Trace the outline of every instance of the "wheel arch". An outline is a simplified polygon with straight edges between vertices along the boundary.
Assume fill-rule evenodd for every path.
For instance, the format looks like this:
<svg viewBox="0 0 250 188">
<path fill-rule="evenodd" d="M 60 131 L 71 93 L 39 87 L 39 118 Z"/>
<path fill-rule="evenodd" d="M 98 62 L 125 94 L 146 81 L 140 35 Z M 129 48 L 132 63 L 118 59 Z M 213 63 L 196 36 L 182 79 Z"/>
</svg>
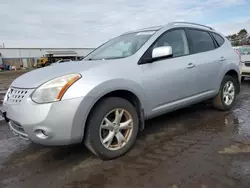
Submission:
<svg viewBox="0 0 250 188">
<path fill-rule="evenodd" d="M 81 140 L 85 137 L 86 125 L 91 113 L 99 101 L 107 97 L 120 97 L 125 99 L 132 103 L 135 106 L 139 116 L 140 124 L 140 130 L 143 130 L 144 126 L 144 118 L 149 110 L 150 106 L 146 99 L 146 96 L 143 91 L 139 84 L 137 84 L 133 81 L 121 79 L 116 79 L 118 80 L 107 81 L 97 85 L 86 92 L 85 93 L 82 98 L 82 102 L 79 105 L 72 123 L 73 124 L 71 132 L 71 137 L 77 137 L 77 140 Z M 145 116 L 144 114 L 145 111 Z"/>
<path fill-rule="evenodd" d="M 232 69 L 228 71 L 227 71 L 225 75 L 227 75 L 231 76 L 236 80 L 238 84 L 237 83 L 237 87 L 236 90 L 237 88 L 237 93 L 241 92 L 240 91 L 240 83 L 239 76 L 238 72 L 233 69 Z"/>
<path fill-rule="evenodd" d="M 140 124 L 139 125 L 140 130 L 143 130 L 144 128 L 144 110 L 142 102 L 138 96 L 133 92 L 127 89 L 118 89 L 108 92 L 100 97 L 98 100 L 96 100 L 89 112 L 87 116 L 86 123 L 87 123 L 90 116 L 93 111 L 93 110 L 97 105 L 99 102 L 105 98 L 112 97 L 119 97 L 124 99 L 130 102 L 135 108 L 137 112 L 139 119 Z M 86 132 L 86 125 L 84 128 L 84 132 Z"/>
</svg>

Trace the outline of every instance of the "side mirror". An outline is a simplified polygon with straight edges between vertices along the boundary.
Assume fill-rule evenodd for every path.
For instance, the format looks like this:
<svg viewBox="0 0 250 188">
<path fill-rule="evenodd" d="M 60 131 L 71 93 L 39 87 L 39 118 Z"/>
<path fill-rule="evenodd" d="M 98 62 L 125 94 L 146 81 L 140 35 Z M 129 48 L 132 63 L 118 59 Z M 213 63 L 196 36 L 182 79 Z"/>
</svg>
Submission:
<svg viewBox="0 0 250 188">
<path fill-rule="evenodd" d="M 153 49 L 152 54 L 152 58 L 155 59 L 161 58 L 168 57 L 173 55 L 172 48 L 171 46 L 163 46 L 161 47 L 157 47 Z"/>
</svg>

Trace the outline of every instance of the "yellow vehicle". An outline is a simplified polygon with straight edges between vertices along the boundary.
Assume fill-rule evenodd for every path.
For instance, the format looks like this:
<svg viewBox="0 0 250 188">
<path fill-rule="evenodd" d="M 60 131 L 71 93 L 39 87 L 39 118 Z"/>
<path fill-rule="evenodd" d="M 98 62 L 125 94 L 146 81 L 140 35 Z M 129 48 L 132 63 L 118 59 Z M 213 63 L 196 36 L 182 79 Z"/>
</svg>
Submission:
<svg viewBox="0 0 250 188">
<path fill-rule="evenodd" d="M 42 57 L 38 59 L 37 62 L 37 66 L 39 67 L 43 67 L 49 65 L 48 58 L 49 57 Z"/>
<path fill-rule="evenodd" d="M 44 56 L 37 59 L 37 67 L 43 67 L 51 65 L 52 63 L 56 63 L 56 62 L 60 63 L 57 61 L 64 62 L 72 60 L 73 57 L 75 60 L 75 57 L 63 56 L 58 56 L 54 57 L 53 54 L 45 54 Z"/>
</svg>

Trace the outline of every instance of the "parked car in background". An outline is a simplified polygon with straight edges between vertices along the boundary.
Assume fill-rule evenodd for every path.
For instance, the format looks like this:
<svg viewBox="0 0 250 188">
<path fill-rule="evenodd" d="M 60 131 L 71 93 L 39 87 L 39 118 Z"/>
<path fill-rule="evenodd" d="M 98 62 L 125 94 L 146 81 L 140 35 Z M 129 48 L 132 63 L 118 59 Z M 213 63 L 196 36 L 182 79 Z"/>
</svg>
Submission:
<svg viewBox="0 0 250 188">
<path fill-rule="evenodd" d="M 238 49 L 239 53 L 241 54 L 242 70 L 242 82 L 246 77 L 250 77 L 250 46 L 244 46 L 239 48 Z"/>
<path fill-rule="evenodd" d="M 0 55 L 0 70 L 4 70 L 4 66 L 3 61 L 1 56 L 1 52 Z"/>
<path fill-rule="evenodd" d="M 2 70 L 3 71 L 5 67 L 4 66 L 3 64 L 0 64 L 0 70 Z"/>
<path fill-rule="evenodd" d="M 231 109 L 240 90 L 241 77 L 239 56 L 235 52 L 226 37 L 209 27 L 197 24 L 184 22 L 173 22 L 165 26 L 153 27 L 125 33 L 109 41 L 93 51 L 80 62 L 63 63 L 59 66 L 50 66 L 27 73 L 13 81 L 4 99 L 2 113 L 8 122 L 11 130 L 22 138 L 44 145 L 65 145 L 83 142 L 95 154 L 104 159 L 112 159 L 123 155 L 134 145 L 139 130 L 143 130 L 145 120 L 212 98 L 214 108 L 221 110 L 227 110 Z"/>
</svg>

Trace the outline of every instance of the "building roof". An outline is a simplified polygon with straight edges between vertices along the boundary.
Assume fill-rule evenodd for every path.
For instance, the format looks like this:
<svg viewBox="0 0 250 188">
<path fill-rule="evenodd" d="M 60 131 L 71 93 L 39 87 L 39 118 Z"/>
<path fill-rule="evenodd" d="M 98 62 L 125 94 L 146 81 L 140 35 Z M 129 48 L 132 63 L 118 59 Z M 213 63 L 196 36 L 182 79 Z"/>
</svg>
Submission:
<svg viewBox="0 0 250 188">
<path fill-rule="evenodd" d="M 75 54 L 73 55 L 78 54 L 74 51 L 46 51 L 46 54 L 56 54 L 54 55 L 59 54 Z"/>
</svg>

